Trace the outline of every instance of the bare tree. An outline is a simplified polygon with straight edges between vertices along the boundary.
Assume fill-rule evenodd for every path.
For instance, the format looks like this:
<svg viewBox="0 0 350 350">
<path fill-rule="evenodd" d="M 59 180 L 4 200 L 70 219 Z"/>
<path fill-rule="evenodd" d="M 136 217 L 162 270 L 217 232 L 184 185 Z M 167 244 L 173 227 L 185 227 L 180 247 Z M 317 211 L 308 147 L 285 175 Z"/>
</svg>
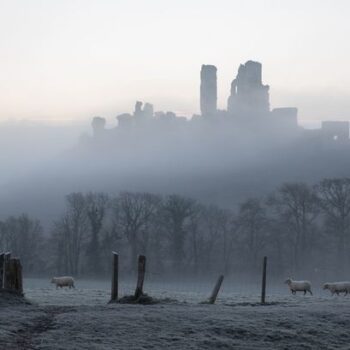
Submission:
<svg viewBox="0 0 350 350">
<path fill-rule="evenodd" d="M 237 221 L 234 215 L 230 210 L 218 208 L 217 217 L 217 225 L 220 227 L 221 243 L 222 250 L 218 252 L 222 259 L 222 270 L 224 274 L 230 273 L 229 272 L 232 259 L 233 247 L 236 239 L 238 228 Z"/>
<path fill-rule="evenodd" d="M 11 235 L 8 229 L 8 226 L 5 221 L 0 221 L 0 250 L 3 251 L 7 251 L 11 249 Z"/>
<path fill-rule="evenodd" d="M 159 196 L 147 193 L 137 193 L 123 192 L 115 199 L 113 204 L 114 212 L 114 220 L 119 230 L 126 238 L 130 246 L 131 254 L 131 261 L 132 271 L 136 268 L 137 255 L 142 252 L 139 250 L 146 247 L 149 233 L 149 223 L 153 220 L 158 208 L 161 199 Z"/>
<path fill-rule="evenodd" d="M 96 276 L 101 272 L 100 249 L 100 236 L 102 232 L 102 228 L 109 202 L 109 199 L 107 195 L 103 193 L 93 193 L 89 192 L 85 198 L 87 214 L 88 221 L 90 225 L 90 230 L 91 234 L 87 249 L 87 262 L 89 269 L 89 274 Z"/>
<path fill-rule="evenodd" d="M 350 226 L 350 178 L 337 178 L 335 179 L 325 179 L 317 186 L 318 194 L 322 208 L 326 218 L 325 222 L 327 229 L 337 237 L 337 251 L 338 255 L 337 259 L 338 263 L 338 271 L 343 272 L 349 264 L 348 257 Z"/>
<path fill-rule="evenodd" d="M 286 234 L 287 239 L 289 238 L 292 250 L 293 271 L 298 271 L 301 265 L 307 263 L 307 257 L 310 256 L 310 250 L 312 249 L 314 228 L 315 221 L 320 211 L 318 199 L 314 190 L 304 183 L 286 183 L 270 198 L 268 202 L 276 211 L 281 229 L 281 234 Z"/>
<path fill-rule="evenodd" d="M 201 248 L 201 252 L 204 256 L 202 259 L 202 265 L 206 272 L 216 267 L 222 268 L 221 272 L 223 271 L 228 272 L 228 265 L 232 249 L 233 237 L 230 231 L 231 230 L 232 216 L 230 212 L 220 208 L 215 205 L 210 205 L 208 206 L 202 206 L 200 219 L 201 223 L 200 241 L 202 246 Z"/>
<path fill-rule="evenodd" d="M 256 198 L 250 198 L 240 205 L 237 221 L 238 227 L 238 233 L 245 249 L 247 258 L 249 259 L 247 263 L 253 271 L 256 271 L 258 267 L 258 261 L 259 255 L 263 254 L 262 251 L 266 244 L 267 240 L 268 230 L 267 232 L 268 222 L 266 212 L 261 200 Z"/>
<path fill-rule="evenodd" d="M 84 243 L 86 243 L 88 228 L 88 221 L 85 198 L 82 193 L 71 193 L 66 197 L 67 207 L 65 214 L 60 219 L 54 223 L 54 234 L 57 247 L 58 263 L 62 272 L 71 274 L 75 276 L 79 274 L 80 270 L 80 262 Z"/>
<path fill-rule="evenodd" d="M 15 256 L 19 256 L 26 272 L 30 273 L 44 269 L 43 268 L 41 259 L 42 257 L 41 250 L 44 241 L 43 236 L 43 230 L 39 221 L 31 219 L 25 214 L 23 214 L 17 218 L 12 216 L 6 219 L 4 222 L 0 223 L 0 236 L 1 240 L 0 247 L 0 251 L 11 251 Z"/>
<path fill-rule="evenodd" d="M 187 231 L 186 230 L 186 225 L 189 219 L 196 209 L 196 201 L 192 199 L 186 198 L 176 195 L 171 195 L 166 198 L 163 207 L 164 222 L 168 231 L 170 235 L 169 238 L 170 248 L 171 254 L 172 252 L 173 263 L 175 270 L 182 271 L 182 262 L 185 255 L 185 240 Z"/>
<path fill-rule="evenodd" d="M 202 229 L 203 213 L 205 209 L 204 205 L 196 204 L 188 220 L 187 228 L 189 235 L 189 249 L 190 251 L 187 258 L 188 263 L 193 265 L 193 273 L 197 275 L 201 259 L 205 253 L 203 253 L 204 247 L 204 237 Z"/>
</svg>

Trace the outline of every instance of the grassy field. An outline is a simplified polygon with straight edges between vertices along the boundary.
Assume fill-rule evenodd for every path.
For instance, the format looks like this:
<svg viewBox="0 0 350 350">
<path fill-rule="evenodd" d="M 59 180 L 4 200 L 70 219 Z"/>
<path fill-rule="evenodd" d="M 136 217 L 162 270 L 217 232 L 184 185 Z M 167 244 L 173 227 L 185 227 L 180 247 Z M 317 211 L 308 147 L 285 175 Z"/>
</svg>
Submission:
<svg viewBox="0 0 350 350">
<path fill-rule="evenodd" d="M 314 290 L 314 296 L 291 296 L 284 285 L 268 289 L 268 304 L 263 306 L 258 304 L 259 296 L 258 286 L 235 286 L 227 282 L 215 306 L 199 304 L 210 294 L 211 285 L 203 282 L 190 284 L 168 283 L 148 283 L 146 290 L 150 295 L 169 300 L 155 305 L 132 305 L 108 304 L 110 286 L 108 281 L 77 281 L 75 290 L 57 290 L 46 280 L 25 280 L 26 298 L 32 302 L 31 305 L 15 302 L 10 304 L 4 299 L 0 304 L 0 349 L 70 349 L 238 349 L 349 349 L 350 339 L 349 325 L 350 315 L 350 297 L 333 297 L 320 290 Z M 130 283 L 124 283 L 120 294 L 130 294 L 134 285 Z"/>
</svg>

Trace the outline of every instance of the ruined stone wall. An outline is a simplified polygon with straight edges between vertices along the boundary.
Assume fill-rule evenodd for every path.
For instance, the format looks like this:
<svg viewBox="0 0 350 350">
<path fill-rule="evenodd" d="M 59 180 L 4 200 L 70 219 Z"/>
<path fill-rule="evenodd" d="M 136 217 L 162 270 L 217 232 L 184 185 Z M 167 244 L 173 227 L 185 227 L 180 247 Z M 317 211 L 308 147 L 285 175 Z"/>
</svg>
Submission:
<svg viewBox="0 0 350 350">
<path fill-rule="evenodd" d="M 272 110 L 271 114 L 273 118 L 273 123 L 277 125 L 279 127 L 288 130 L 292 131 L 298 128 L 298 109 L 293 107 L 285 107 L 283 108 L 276 108 Z"/>
<path fill-rule="evenodd" d="M 260 62 L 248 61 L 245 65 L 240 65 L 236 78 L 232 81 L 231 88 L 231 94 L 228 100 L 228 109 L 229 113 L 242 116 L 264 114 L 270 112 L 269 95 L 269 85 L 262 85 L 262 66 Z"/>
<path fill-rule="evenodd" d="M 323 123 L 322 121 L 321 134 L 323 139 L 326 139 L 338 141 L 348 141 L 349 139 L 349 122 L 347 121 L 324 121 Z"/>
</svg>

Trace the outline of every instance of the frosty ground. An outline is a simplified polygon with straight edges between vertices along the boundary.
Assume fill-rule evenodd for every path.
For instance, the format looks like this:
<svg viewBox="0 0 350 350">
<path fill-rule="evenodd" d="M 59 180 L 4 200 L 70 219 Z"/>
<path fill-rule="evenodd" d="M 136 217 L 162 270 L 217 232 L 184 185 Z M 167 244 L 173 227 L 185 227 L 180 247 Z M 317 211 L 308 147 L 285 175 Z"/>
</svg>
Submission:
<svg viewBox="0 0 350 350">
<path fill-rule="evenodd" d="M 29 304 L 14 301 L 9 305 L 7 300 L 0 300 L 0 349 L 162 349 L 337 349 L 350 349 L 350 297 L 332 297 L 320 289 L 315 288 L 315 296 L 289 295 L 285 286 L 271 286 L 268 290 L 268 304 L 264 306 L 259 305 L 259 285 L 241 285 L 225 284 L 216 305 L 204 305 L 199 303 L 208 297 L 212 286 L 207 283 L 149 283 L 145 290 L 151 295 L 165 300 L 158 305 L 132 305 L 108 304 L 110 289 L 109 282 L 77 281 L 77 288 L 73 290 L 57 290 L 46 280 L 31 279 L 25 281 L 26 298 L 33 303 Z M 133 284 L 124 283 L 120 295 L 131 293 Z"/>
</svg>

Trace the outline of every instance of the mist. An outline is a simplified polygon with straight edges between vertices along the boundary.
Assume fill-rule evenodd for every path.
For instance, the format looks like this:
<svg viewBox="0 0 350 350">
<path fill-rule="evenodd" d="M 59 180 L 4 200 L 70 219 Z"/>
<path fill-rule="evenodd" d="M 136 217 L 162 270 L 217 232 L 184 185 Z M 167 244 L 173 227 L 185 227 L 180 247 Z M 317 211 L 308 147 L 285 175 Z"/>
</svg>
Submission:
<svg viewBox="0 0 350 350">
<path fill-rule="evenodd" d="M 189 118 L 169 111 L 158 111 L 149 103 L 138 102 L 135 106 L 130 106 L 130 111 L 113 118 L 96 117 L 80 123 L 7 122 L 0 125 L 3 170 L 0 176 L 1 212 L 3 217 L 24 212 L 39 218 L 48 227 L 63 207 L 65 195 L 71 192 L 101 191 L 116 194 L 121 191 L 148 192 L 167 195 L 173 193 L 189 196 L 209 204 L 214 204 L 234 210 L 240 202 L 252 196 L 266 195 L 284 182 L 295 181 L 316 182 L 327 177 L 340 177 L 347 176 L 350 164 L 345 161 L 349 146 L 347 122 L 332 121 L 311 129 L 303 127 L 298 119 L 296 108 L 275 108 L 271 103 L 267 85 L 262 83 L 262 67 L 260 63 L 250 61 L 241 66 L 246 72 L 236 73 L 237 91 L 232 91 L 227 103 L 227 109 L 218 110 L 217 68 L 213 66 L 202 66 L 200 113 Z"/>
<path fill-rule="evenodd" d="M 244 0 L 179 0 L 175 1 L 105 0 L 13 0 L 2 2 L 0 14 L 0 69 L 0 348 L 24 350 L 133 349 L 337 349 L 349 347 L 350 290 L 350 80 L 349 69 L 350 41 L 343 39 L 349 28 L 349 0 Z"/>
<path fill-rule="evenodd" d="M 217 66 L 202 65 L 199 76 L 200 113 L 187 118 L 170 111 L 157 111 L 150 102 L 137 101 L 131 111 L 117 115 L 114 122 L 101 116 L 94 116 L 89 122 L 66 125 L 58 125 L 28 122 L 9 122 L 1 127 L 4 170 L 1 175 L 0 206 L 3 223 L 2 241 L 10 250 L 13 243 L 6 238 L 13 227 L 32 227 L 33 241 L 38 243 L 36 249 L 44 245 L 48 255 L 57 257 L 43 268 L 35 259 L 29 263 L 31 274 L 54 273 L 93 277 L 109 275 L 111 266 L 101 259 L 112 248 L 119 251 L 131 263 L 141 253 L 149 255 L 152 273 L 158 275 L 171 270 L 173 277 L 184 274 L 182 256 L 188 263 L 187 273 L 205 279 L 223 269 L 227 275 L 233 274 L 253 278 L 259 271 L 260 258 L 268 254 L 279 268 L 271 273 L 275 280 L 287 274 L 296 274 L 306 271 L 319 281 L 338 270 L 338 277 L 345 277 L 344 272 L 338 265 L 349 264 L 345 256 L 337 262 L 336 256 L 345 254 L 334 248 L 328 252 L 330 265 L 324 267 L 323 258 L 325 253 L 322 247 L 328 239 L 336 246 L 337 240 L 325 234 L 329 227 L 327 206 L 329 193 L 338 188 L 346 197 L 349 181 L 350 164 L 346 161 L 350 146 L 348 121 L 322 121 L 318 128 L 303 128 L 298 119 L 298 108 L 291 106 L 274 108 L 270 101 L 270 87 L 264 83 L 262 76 L 262 64 L 255 61 L 249 61 L 239 66 L 233 78 L 226 109 L 218 109 Z M 302 233 L 295 229 L 289 205 L 307 209 Z M 314 255 L 307 268 L 299 262 L 305 260 L 306 249 L 313 249 Z M 135 215 L 136 224 L 130 217 L 137 209 L 145 215 L 144 220 Z M 67 235 L 73 239 L 79 233 L 80 247 L 66 239 Z M 158 259 L 167 252 L 171 255 L 163 264 Z M 127 274 L 132 264 L 126 263 L 122 271 Z M 213 261 L 201 262 L 208 253 Z M 295 253 L 291 254 L 287 247 L 294 244 Z M 250 225 L 256 225 L 257 232 L 252 232 Z M 285 236 L 285 227 L 289 227 L 290 235 Z M 272 239 L 276 239 L 279 245 L 270 244 Z M 316 240 L 314 232 L 318 232 L 322 235 Z M 303 243 L 299 243 L 299 235 L 303 235 Z M 299 213 L 294 219 L 299 224 Z M 67 245 L 73 249 L 62 250 Z M 337 222 L 336 228 L 344 224 Z M 223 255 L 225 259 L 214 258 Z M 227 252 L 226 243 L 231 247 Z"/>
<path fill-rule="evenodd" d="M 348 216 L 344 218 L 341 213 L 348 210 L 350 188 L 348 155 L 349 149 L 349 121 L 324 121 L 312 128 L 303 127 L 298 118 L 298 108 L 291 106 L 275 108 L 270 101 L 270 87 L 263 82 L 261 62 L 248 61 L 239 66 L 233 78 L 226 109 L 218 109 L 217 67 L 203 64 L 198 75 L 200 96 L 199 103 L 200 113 L 189 118 L 170 111 L 159 111 L 149 102 L 136 101 L 131 110 L 112 118 L 97 116 L 86 122 L 67 125 L 37 122 L 8 122 L 0 127 L 3 145 L 0 196 L 0 243 L 4 249 L 21 256 L 26 276 L 33 278 L 51 275 L 66 275 L 95 281 L 108 278 L 112 274 L 109 253 L 117 250 L 121 258 L 120 275 L 128 284 L 136 272 L 135 263 L 139 254 L 147 255 L 148 279 L 156 291 L 161 281 L 168 283 L 177 298 L 178 289 L 192 288 L 193 284 L 205 284 L 219 274 L 224 274 L 228 285 L 234 286 L 238 280 L 246 288 L 254 286 L 260 274 L 262 257 L 269 256 L 269 280 L 280 293 L 279 281 L 287 276 L 307 275 L 316 283 L 334 279 L 345 280 L 349 262 L 346 251 L 349 244 L 347 236 Z"/>
</svg>

